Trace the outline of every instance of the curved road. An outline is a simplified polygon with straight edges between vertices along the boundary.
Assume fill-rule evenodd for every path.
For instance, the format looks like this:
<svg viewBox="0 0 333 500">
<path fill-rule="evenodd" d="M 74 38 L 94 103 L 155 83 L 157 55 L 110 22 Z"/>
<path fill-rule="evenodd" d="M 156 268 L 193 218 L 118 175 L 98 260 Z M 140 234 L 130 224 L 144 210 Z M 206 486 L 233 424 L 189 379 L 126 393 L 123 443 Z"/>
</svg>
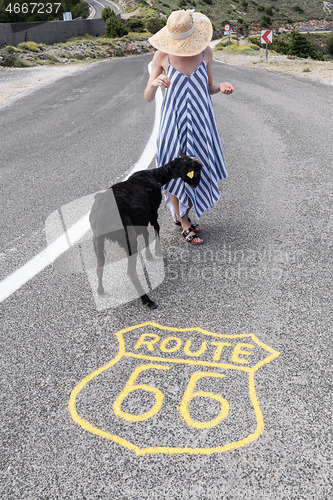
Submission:
<svg viewBox="0 0 333 500">
<path fill-rule="evenodd" d="M 164 281 L 150 293 L 160 306 L 154 311 L 146 311 L 137 299 L 121 305 L 98 310 L 85 272 L 75 267 L 79 255 L 67 254 L 30 280 L 1 304 L 2 344 L 2 403 L 1 407 L 3 472 L 1 497 L 5 499 L 34 498 L 104 498 L 265 499 L 270 498 L 329 499 L 331 417 L 329 359 L 331 349 L 329 308 L 332 284 L 330 271 L 331 121 L 332 86 L 275 73 L 214 63 L 215 81 L 229 80 L 237 90 L 232 96 L 214 95 L 213 102 L 229 175 L 221 185 L 221 198 L 210 214 L 202 216 L 204 246 L 188 249 L 163 206 L 160 210 L 161 235 L 165 272 Z M 1 280 L 9 276 L 46 247 L 45 222 L 52 213 L 125 177 L 139 158 L 151 134 L 154 121 L 154 104 L 147 104 L 143 97 L 151 55 L 100 62 L 20 99 L 0 110 L 1 141 Z M 120 350 L 114 333 L 150 321 L 175 330 L 149 325 L 123 333 L 127 353 Z M 81 215 L 77 205 L 71 205 L 73 220 Z"/>
<path fill-rule="evenodd" d="M 90 8 L 90 14 L 88 18 L 91 19 L 99 19 L 101 18 L 101 14 L 104 7 L 109 7 L 113 10 L 114 10 L 116 14 L 120 14 L 121 10 L 117 5 L 112 2 L 108 0 L 84 0 L 89 4 Z"/>
</svg>

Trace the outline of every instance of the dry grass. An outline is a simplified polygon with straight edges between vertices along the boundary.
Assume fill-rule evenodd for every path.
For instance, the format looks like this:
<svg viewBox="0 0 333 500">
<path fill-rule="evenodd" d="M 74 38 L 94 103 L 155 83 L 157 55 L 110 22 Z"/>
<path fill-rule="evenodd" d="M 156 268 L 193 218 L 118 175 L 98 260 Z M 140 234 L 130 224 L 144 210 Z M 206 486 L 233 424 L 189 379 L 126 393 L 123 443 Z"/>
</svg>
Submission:
<svg viewBox="0 0 333 500">
<path fill-rule="evenodd" d="M 261 49 L 256 55 L 233 55 L 225 54 L 224 51 L 214 51 L 214 58 L 219 61 L 229 64 L 251 67 L 276 72 L 284 73 L 300 77 L 308 78 L 321 81 L 328 84 L 333 84 L 333 61 L 317 61 L 309 59 L 288 59 L 288 57 L 283 55 L 268 55 L 268 59 L 266 63 L 265 50 Z"/>
</svg>

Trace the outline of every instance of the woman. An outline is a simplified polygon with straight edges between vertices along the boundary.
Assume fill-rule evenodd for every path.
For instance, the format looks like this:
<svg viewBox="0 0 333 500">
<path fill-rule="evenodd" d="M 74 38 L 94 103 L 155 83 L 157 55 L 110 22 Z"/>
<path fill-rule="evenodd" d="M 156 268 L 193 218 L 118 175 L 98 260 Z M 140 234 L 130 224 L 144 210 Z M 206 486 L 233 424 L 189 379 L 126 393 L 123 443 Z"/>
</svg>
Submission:
<svg viewBox="0 0 333 500">
<path fill-rule="evenodd" d="M 158 49 L 153 58 L 151 73 L 145 91 L 145 97 L 148 102 L 154 100 L 158 86 L 166 89 L 163 103 L 157 145 L 156 166 L 158 167 L 172 160 L 182 152 L 200 159 L 203 164 L 200 185 L 194 190 L 178 178 L 163 187 L 167 204 L 172 212 L 175 224 L 182 228 L 182 235 L 189 244 L 194 245 L 200 244 L 204 241 L 197 235 L 201 229 L 188 218 L 189 208 L 194 207 L 196 217 L 198 220 L 204 211 L 209 211 L 219 198 L 218 181 L 227 176 L 221 147 L 217 132 L 210 94 L 220 93 L 231 94 L 235 89 L 227 82 L 214 85 L 212 81 L 212 50 L 209 46 L 213 30 L 210 20 L 204 14 L 181 10 L 172 12 L 167 21 L 167 25 L 149 39 L 150 44 Z"/>
</svg>

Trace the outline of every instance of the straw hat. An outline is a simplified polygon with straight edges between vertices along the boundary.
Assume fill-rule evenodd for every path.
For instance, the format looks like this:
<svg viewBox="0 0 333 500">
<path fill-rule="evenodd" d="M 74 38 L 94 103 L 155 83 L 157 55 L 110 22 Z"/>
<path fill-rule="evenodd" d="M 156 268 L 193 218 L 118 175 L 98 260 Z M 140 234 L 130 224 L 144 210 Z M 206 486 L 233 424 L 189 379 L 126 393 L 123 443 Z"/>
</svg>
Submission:
<svg viewBox="0 0 333 500">
<path fill-rule="evenodd" d="M 200 53 L 208 46 L 212 38 L 213 30 L 212 25 L 208 17 L 201 13 L 197 13 L 192 10 L 179 10 L 171 13 L 168 18 L 166 26 L 148 39 L 151 45 L 165 53 L 172 55 L 183 56 L 192 56 Z"/>
</svg>

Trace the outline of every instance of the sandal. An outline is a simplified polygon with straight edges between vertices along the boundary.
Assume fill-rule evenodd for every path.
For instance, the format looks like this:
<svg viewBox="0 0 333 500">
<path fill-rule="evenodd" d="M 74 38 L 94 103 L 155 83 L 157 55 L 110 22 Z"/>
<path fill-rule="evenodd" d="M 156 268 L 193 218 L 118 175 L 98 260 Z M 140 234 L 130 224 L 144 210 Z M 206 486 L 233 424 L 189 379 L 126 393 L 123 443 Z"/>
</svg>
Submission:
<svg viewBox="0 0 333 500">
<path fill-rule="evenodd" d="M 195 224 L 191 224 L 191 228 L 193 232 L 198 233 L 202 232 L 201 231 L 201 227 L 199 225 Z M 173 223 L 176 227 L 182 228 L 181 222 L 179 221 L 175 222 L 174 220 Z M 191 219 L 188 217 L 187 219 L 189 223 L 191 223 Z"/>
<path fill-rule="evenodd" d="M 181 234 L 186 241 L 191 245 L 199 245 L 203 243 L 203 241 L 196 235 L 191 235 L 188 233 L 194 232 L 192 228 L 192 227 L 189 228 L 183 231 L 182 232 Z M 201 240 L 196 242 L 194 240 Z"/>
</svg>

